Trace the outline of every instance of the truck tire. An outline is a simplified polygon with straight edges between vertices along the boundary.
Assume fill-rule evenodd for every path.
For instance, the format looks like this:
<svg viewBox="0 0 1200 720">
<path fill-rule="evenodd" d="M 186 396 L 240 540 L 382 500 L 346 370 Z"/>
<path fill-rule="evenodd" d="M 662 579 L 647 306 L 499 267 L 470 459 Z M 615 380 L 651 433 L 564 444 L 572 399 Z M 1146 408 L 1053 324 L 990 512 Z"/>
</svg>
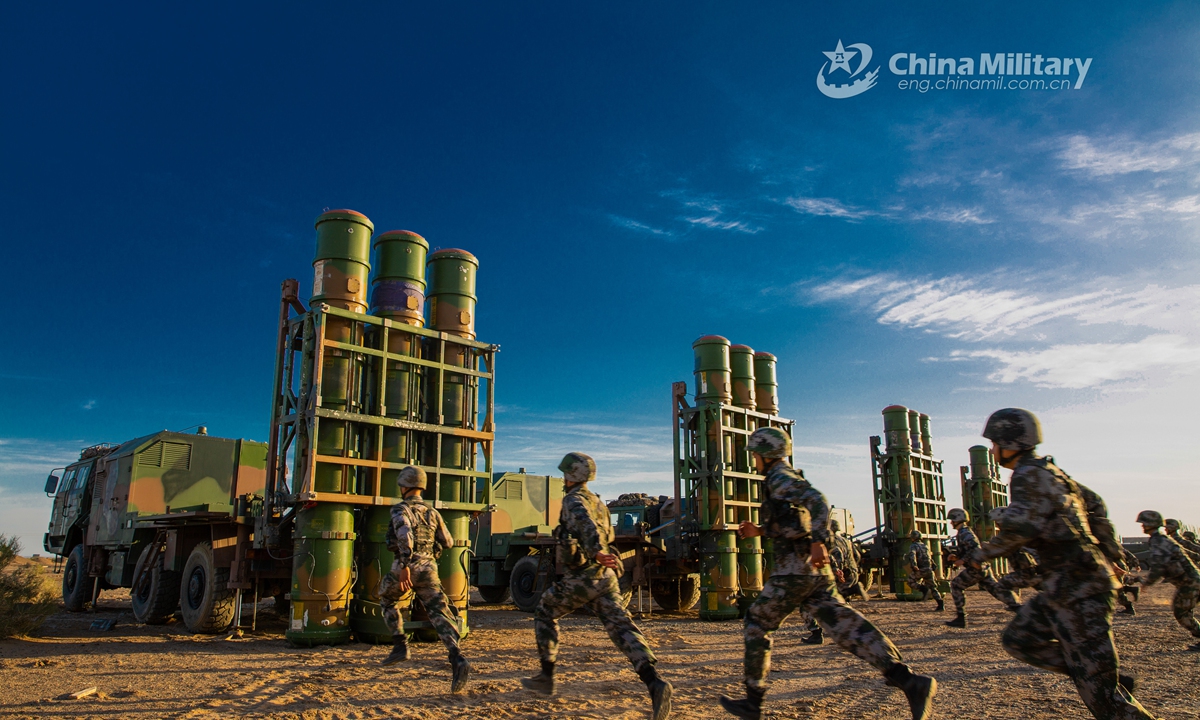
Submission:
<svg viewBox="0 0 1200 720">
<path fill-rule="evenodd" d="M 172 618 L 179 603 L 180 589 L 180 572 L 164 570 L 162 566 L 162 554 L 153 568 L 149 571 L 140 584 L 130 589 L 132 610 L 135 620 L 142 623 L 153 625 L 163 624 Z M 136 564 L 133 577 L 138 579 L 154 548 L 150 545 L 143 550 Z"/>
<path fill-rule="evenodd" d="M 515 564 L 511 573 L 509 585 L 512 599 L 517 608 L 525 612 L 533 612 L 537 606 L 544 588 L 538 588 L 539 557 L 534 555 L 530 555 L 522 558 Z"/>
<path fill-rule="evenodd" d="M 478 590 L 483 601 L 490 604 L 500 604 L 506 602 L 510 597 L 510 589 L 506 586 L 478 586 Z"/>
<path fill-rule="evenodd" d="M 236 595 L 235 591 L 227 589 L 229 568 L 216 568 L 211 543 L 203 542 L 196 545 L 185 564 L 180 584 L 180 607 L 186 627 L 193 633 L 216 633 L 228 628 L 233 623 Z"/>
<path fill-rule="evenodd" d="M 656 579 L 650 582 L 650 593 L 655 602 L 665 610 L 672 611 L 687 610 L 694 606 L 700 598 L 700 585 L 699 578 L 694 576 L 687 576 L 683 577 Z"/>
<path fill-rule="evenodd" d="M 74 612 L 81 612 L 90 601 L 94 579 L 87 575 L 84 560 L 84 545 L 78 544 L 69 553 L 63 570 L 62 593 L 64 604 L 67 611 Z"/>
</svg>

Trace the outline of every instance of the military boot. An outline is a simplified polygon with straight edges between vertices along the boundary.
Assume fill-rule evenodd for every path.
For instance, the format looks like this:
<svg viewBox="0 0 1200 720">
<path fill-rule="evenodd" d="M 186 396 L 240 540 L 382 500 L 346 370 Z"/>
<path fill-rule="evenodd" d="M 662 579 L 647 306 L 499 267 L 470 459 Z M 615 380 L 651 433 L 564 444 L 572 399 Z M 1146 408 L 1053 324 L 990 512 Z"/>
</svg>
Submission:
<svg viewBox="0 0 1200 720">
<path fill-rule="evenodd" d="M 409 660 L 410 656 L 407 641 L 407 637 L 403 634 L 393 637 L 393 647 L 389 655 L 381 661 L 381 665 L 386 666 Z"/>
<path fill-rule="evenodd" d="M 449 658 L 452 665 L 452 676 L 451 693 L 461 693 L 466 687 L 471 667 L 466 659 L 456 647 L 451 653 Z"/>
<path fill-rule="evenodd" d="M 944 598 L 940 597 L 936 598 L 936 611 L 944 611 L 945 605 Z"/>
<path fill-rule="evenodd" d="M 673 690 L 672 685 L 661 678 L 653 665 L 648 665 L 636 672 L 646 685 L 652 700 L 652 720 L 667 720 L 671 711 L 671 698 Z"/>
<path fill-rule="evenodd" d="M 897 663 L 885 673 L 886 684 L 900 689 L 904 692 L 909 704 L 913 720 L 925 720 L 931 716 L 932 701 L 937 689 L 937 681 L 931 677 L 911 673 L 910 669 L 902 663 Z"/>
<path fill-rule="evenodd" d="M 1121 673 L 1118 677 L 1118 685 L 1125 690 L 1131 696 L 1135 693 L 1139 683 L 1138 677 L 1132 673 Z"/>
<path fill-rule="evenodd" d="M 1129 604 L 1124 606 L 1124 609 L 1119 613 L 1123 614 L 1132 615 L 1130 616 L 1136 615 L 1136 611 L 1133 605 Z"/>
<path fill-rule="evenodd" d="M 804 644 L 813 645 L 819 645 L 823 644 L 823 631 L 820 626 L 816 626 L 809 635 L 803 637 L 800 641 Z"/>
<path fill-rule="evenodd" d="M 959 611 L 954 619 L 945 623 L 946 626 L 957 628 L 966 628 L 966 622 L 965 613 Z"/>
<path fill-rule="evenodd" d="M 1198 642 L 1188 646 L 1187 651 L 1200 652 L 1200 642 Z"/>
<path fill-rule="evenodd" d="M 521 683 L 524 687 L 544 695 L 554 695 L 556 690 L 555 683 L 555 665 L 553 662 L 541 661 L 541 671 L 538 675 L 528 678 L 522 678 Z"/>
<path fill-rule="evenodd" d="M 719 701 L 724 710 L 735 716 L 747 720 L 761 720 L 761 704 L 766 691 L 753 689 L 747 686 L 747 698 L 736 700 L 721 695 Z"/>
</svg>

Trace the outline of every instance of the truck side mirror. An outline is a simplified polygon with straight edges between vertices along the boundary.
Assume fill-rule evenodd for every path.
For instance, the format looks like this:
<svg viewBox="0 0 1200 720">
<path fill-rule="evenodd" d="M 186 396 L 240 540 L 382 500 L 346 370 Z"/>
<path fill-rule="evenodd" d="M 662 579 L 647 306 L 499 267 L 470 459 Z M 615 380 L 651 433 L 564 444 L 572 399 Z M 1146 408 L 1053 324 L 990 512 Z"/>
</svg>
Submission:
<svg viewBox="0 0 1200 720">
<path fill-rule="evenodd" d="M 44 491 L 47 495 L 51 495 L 55 494 L 60 480 L 60 477 L 51 473 L 46 480 Z"/>
</svg>

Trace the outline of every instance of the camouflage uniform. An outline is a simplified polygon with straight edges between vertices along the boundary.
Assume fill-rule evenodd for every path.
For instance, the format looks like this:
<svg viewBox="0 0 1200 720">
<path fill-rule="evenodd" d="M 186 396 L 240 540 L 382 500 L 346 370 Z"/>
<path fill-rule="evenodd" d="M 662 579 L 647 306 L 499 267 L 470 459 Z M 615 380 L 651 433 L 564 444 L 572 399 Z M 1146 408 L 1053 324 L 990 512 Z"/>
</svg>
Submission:
<svg viewBox="0 0 1200 720">
<path fill-rule="evenodd" d="M 997 582 L 997 590 L 1000 594 L 1000 598 L 1009 608 L 1020 606 L 1018 591 L 1024 588 L 1041 589 L 1041 574 L 1035 554 L 1030 548 L 1023 548 L 1008 557 L 1013 570 L 1000 578 Z"/>
<path fill-rule="evenodd" d="M 1185 553 L 1194 564 L 1200 562 L 1200 544 L 1191 541 L 1179 533 L 1180 524 L 1178 520 L 1168 519 L 1165 525 L 1167 536 L 1176 542 L 1185 552 Z"/>
<path fill-rule="evenodd" d="M 589 607 L 600 620 L 615 645 L 625 654 L 639 674 L 655 665 L 656 659 L 645 638 L 621 603 L 617 576 L 614 571 L 599 564 L 594 558 L 598 552 L 609 552 L 608 547 L 613 538 L 613 532 L 607 508 L 601 500 L 581 483 L 570 488 L 563 499 L 559 522 L 560 542 L 558 548 L 560 565 L 566 569 L 565 575 L 543 593 L 535 613 L 534 627 L 540 658 L 545 663 L 556 663 L 559 641 L 558 618 L 584 606 Z"/>
<path fill-rule="evenodd" d="M 1187 556 L 1182 547 L 1171 537 L 1164 533 L 1160 527 L 1149 535 L 1149 555 L 1148 560 L 1149 572 L 1144 583 L 1147 586 L 1162 580 L 1172 584 L 1177 587 L 1172 603 L 1173 614 L 1179 624 L 1195 638 L 1200 638 L 1200 625 L 1194 617 L 1194 610 L 1200 597 L 1200 572 Z"/>
<path fill-rule="evenodd" d="M 965 558 L 970 563 L 981 563 L 994 557 L 1014 555 L 1027 546 L 1037 551 L 1042 575 L 1042 592 L 1022 606 L 1003 634 L 1002 643 L 1007 652 L 1027 664 L 1070 676 L 1085 704 L 1096 718 L 1153 718 L 1118 681 L 1118 656 L 1112 633 L 1112 617 L 1117 583 L 1105 550 L 1118 547 L 1110 525 L 1087 512 L 1098 513 L 1099 497 L 1072 480 L 1048 458 L 1040 457 L 1028 446 L 1016 458 L 1010 485 L 1011 500 L 996 536 Z M 1107 528 L 1110 537 L 1100 538 L 1095 534 Z"/>
<path fill-rule="evenodd" d="M 857 595 L 866 601 L 867 597 L 866 589 L 860 584 L 859 577 L 860 572 L 858 562 L 860 554 L 850 537 L 835 530 L 832 534 L 832 540 L 833 546 L 830 550 L 830 565 L 835 574 L 840 570 L 842 579 L 838 583 L 838 590 L 846 597 Z"/>
<path fill-rule="evenodd" d="M 400 590 L 398 576 L 406 566 L 409 570 L 413 592 L 423 605 L 438 636 L 452 654 L 457 654 L 460 637 L 456 609 L 448 602 L 440 584 L 436 559 L 442 548 L 453 547 L 453 540 L 439 512 L 419 498 L 409 497 L 392 507 L 390 524 L 386 534 L 386 543 L 395 555 L 391 570 L 381 581 L 378 590 L 386 624 L 396 638 L 402 637 L 401 614 L 395 605 L 406 594 Z"/>
<path fill-rule="evenodd" d="M 907 560 L 909 567 L 909 582 L 914 588 L 919 590 L 926 596 L 931 596 L 936 601 L 941 602 L 942 596 L 937 586 L 936 578 L 932 568 L 932 563 L 928 547 L 921 540 L 915 540 L 911 542 Z"/>
<path fill-rule="evenodd" d="M 990 567 L 985 563 L 981 569 L 966 564 L 950 583 L 950 591 L 958 615 L 965 615 L 965 590 L 977 584 L 1011 609 L 1018 605 L 1010 593 L 1006 594 L 999 586 Z M 959 556 L 963 558 L 981 546 L 971 528 L 965 524 L 957 530 L 956 543 Z"/>
<path fill-rule="evenodd" d="M 1123 548 L 1125 559 L 1125 567 L 1127 571 L 1121 580 L 1123 585 L 1118 589 L 1117 599 L 1124 607 L 1123 614 L 1136 614 L 1133 604 L 1139 597 L 1140 586 L 1137 581 L 1136 573 L 1140 573 L 1141 567 L 1140 562 L 1134 554 L 1128 550 Z"/>
<path fill-rule="evenodd" d="M 762 507 L 762 529 L 765 536 L 774 540 L 775 568 L 758 597 L 748 610 L 745 622 L 745 684 L 760 693 L 767 689 L 773 633 L 796 608 L 816 619 L 826 632 L 837 644 L 885 673 L 901 662 L 900 653 L 885 635 L 845 602 L 837 592 L 832 571 L 827 567 L 813 568 L 809 555 L 812 542 L 829 542 L 829 507 L 824 497 L 783 459 L 778 459 L 770 468 L 764 481 L 765 500 Z M 808 513 L 801 513 L 797 507 L 803 507 Z"/>
</svg>

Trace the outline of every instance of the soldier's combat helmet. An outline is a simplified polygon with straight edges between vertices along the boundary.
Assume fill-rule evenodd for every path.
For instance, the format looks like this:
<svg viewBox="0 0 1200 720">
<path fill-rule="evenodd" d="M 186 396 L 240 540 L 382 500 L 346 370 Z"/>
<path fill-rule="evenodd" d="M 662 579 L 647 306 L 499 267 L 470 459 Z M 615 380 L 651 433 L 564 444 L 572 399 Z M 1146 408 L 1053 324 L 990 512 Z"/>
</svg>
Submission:
<svg viewBox="0 0 1200 720">
<path fill-rule="evenodd" d="M 427 488 L 427 474 L 422 468 L 414 466 L 407 466 L 400 471 L 397 478 L 397 485 L 402 488 L 418 488 L 423 490 Z"/>
<path fill-rule="evenodd" d="M 1150 525 L 1158 528 L 1164 524 L 1163 517 L 1160 512 L 1151 510 L 1142 510 L 1137 517 L 1137 522 L 1140 524 Z"/>
<path fill-rule="evenodd" d="M 951 523 L 961 522 L 965 523 L 970 521 L 969 513 L 963 509 L 959 508 L 953 508 L 947 513 L 947 518 Z"/>
<path fill-rule="evenodd" d="M 1169 533 L 1174 533 L 1179 531 L 1181 524 L 1179 520 L 1171 518 L 1167 518 L 1162 522 Z"/>
<path fill-rule="evenodd" d="M 922 540 L 922 534 L 916 530 L 912 530 L 909 535 L 910 540 L 917 541 Z"/>
<path fill-rule="evenodd" d="M 999 448 L 1007 450 L 1029 450 L 1042 442 L 1042 434 L 1039 421 L 1032 412 L 1019 408 L 1006 408 L 994 412 L 987 420 L 982 436 L 994 442 Z"/>
<path fill-rule="evenodd" d="M 989 518 L 996 523 L 1000 523 L 1004 521 L 1009 506 L 993 507 L 989 512 Z"/>
<path fill-rule="evenodd" d="M 838 532 L 840 529 L 840 525 L 839 521 L 835 519 L 830 519 L 830 528 L 832 532 Z"/>
<path fill-rule="evenodd" d="M 596 471 L 595 461 L 588 455 L 578 452 L 571 452 L 564 456 L 558 467 L 564 474 L 564 482 L 569 483 L 585 483 L 595 479 Z"/>
<path fill-rule="evenodd" d="M 790 455 L 792 451 L 792 441 L 786 432 L 778 428 L 770 427 L 756 429 L 750 436 L 747 442 L 746 449 L 768 459 L 784 458 Z"/>
</svg>

